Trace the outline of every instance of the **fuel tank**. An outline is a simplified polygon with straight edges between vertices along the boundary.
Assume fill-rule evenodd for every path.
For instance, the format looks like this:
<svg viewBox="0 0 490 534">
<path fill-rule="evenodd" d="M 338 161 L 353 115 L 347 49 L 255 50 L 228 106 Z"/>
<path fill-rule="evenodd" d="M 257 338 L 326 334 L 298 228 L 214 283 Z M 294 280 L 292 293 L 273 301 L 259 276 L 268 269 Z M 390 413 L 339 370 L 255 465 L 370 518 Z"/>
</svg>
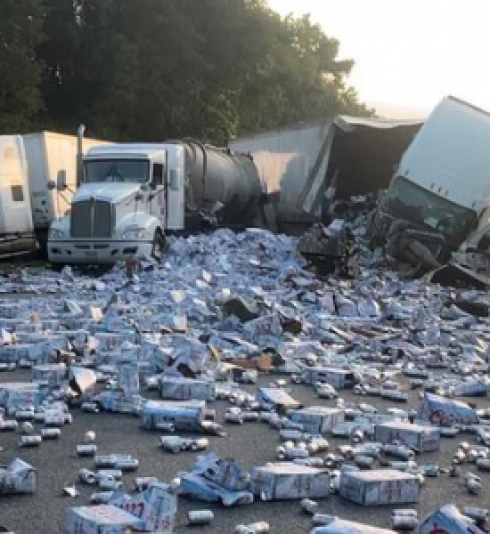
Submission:
<svg viewBox="0 0 490 534">
<path fill-rule="evenodd" d="M 242 153 L 235 153 L 228 150 L 205 145 L 193 140 L 179 141 L 185 150 L 186 168 L 185 172 L 186 184 L 186 212 L 196 212 L 213 213 L 219 202 L 222 206 L 216 214 L 220 224 L 243 225 L 251 224 L 258 215 L 258 210 L 263 193 L 263 189 L 257 169 L 251 157 Z"/>
</svg>

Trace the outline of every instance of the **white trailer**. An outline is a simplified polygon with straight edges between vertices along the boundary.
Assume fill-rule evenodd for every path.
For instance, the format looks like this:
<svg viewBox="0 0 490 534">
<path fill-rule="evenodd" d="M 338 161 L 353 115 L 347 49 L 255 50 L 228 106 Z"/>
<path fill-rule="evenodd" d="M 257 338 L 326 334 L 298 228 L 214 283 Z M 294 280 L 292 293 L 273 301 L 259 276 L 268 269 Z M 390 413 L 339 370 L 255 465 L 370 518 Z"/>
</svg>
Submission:
<svg viewBox="0 0 490 534">
<path fill-rule="evenodd" d="M 62 217 L 70 210 L 72 197 L 77 188 L 78 142 L 77 136 L 45 131 L 28 134 L 23 136 L 26 156 L 28 164 L 28 179 L 34 227 L 39 241 L 44 244 L 50 225 L 53 221 Z M 49 188 L 49 182 L 56 182 L 59 173 L 64 173 L 64 180 L 67 186 L 62 195 L 53 188 Z M 82 153 L 95 146 L 107 144 L 104 140 L 83 138 Z"/>
<path fill-rule="evenodd" d="M 0 139 L 0 257 L 8 257 L 18 255 L 36 249 L 36 241 L 33 224 L 27 177 L 27 164 L 22 137 L 18 135 L 2 135 Z"/>
<path fill-rule="evenodd" d="M 267 193 L 274 198 L 279 226 L 306 224 L 327 218 L 333 201 L 380 190 L 387 187 L 392 176 L 393 168 L 421 125 L 421 121 L 394 121 L 354 117 L 342 115 L 329 120 L 323 120 L 232 140 L 229 144 L 230 149 L 251 154 Z"/>
</svg>

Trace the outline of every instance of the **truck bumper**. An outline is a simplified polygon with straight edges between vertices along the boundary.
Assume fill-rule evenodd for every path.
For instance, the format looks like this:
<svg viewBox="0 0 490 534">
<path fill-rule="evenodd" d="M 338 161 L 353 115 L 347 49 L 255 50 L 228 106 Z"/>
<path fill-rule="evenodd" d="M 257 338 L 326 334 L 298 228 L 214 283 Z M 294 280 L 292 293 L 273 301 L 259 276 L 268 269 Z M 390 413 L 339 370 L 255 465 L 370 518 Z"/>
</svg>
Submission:
<svg viewBox="0 0 490 534">
<path fill-rule="evenodd" d="M 153 245 L 152 241 L 81 241 L 53 241 L 49 240 L 47 248 L 48 250 L 48 259 L 51 263 L 74 264 L 110 264 L 125 260 L 129 258 L 139 258 L 151 256 Z"/>
</svg>

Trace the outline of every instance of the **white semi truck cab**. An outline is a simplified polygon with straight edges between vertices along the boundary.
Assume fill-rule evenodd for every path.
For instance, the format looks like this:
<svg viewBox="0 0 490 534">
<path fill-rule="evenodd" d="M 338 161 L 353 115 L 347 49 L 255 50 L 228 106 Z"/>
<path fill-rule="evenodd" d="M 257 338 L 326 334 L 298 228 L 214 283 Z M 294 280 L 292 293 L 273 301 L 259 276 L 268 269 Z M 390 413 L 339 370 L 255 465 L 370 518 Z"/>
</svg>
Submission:
<svg viewBox="0 0 490 534">
<path fill-rule="evenodd" d="M 48 240 L 48 257 L 50 262 L 60 264 L 94 264 L 113 263 L 130 258 L 154 257 L 160 258 L 164 249 L 166 233 L 189 230 L 192 222 L 216 214 L 223 224 L 245 223 L 250 225 L 255 220 L 263 189 L 255 166 L 249 157 L 206 146 L 196 141 L 171 141 L 159 144 L 117 144 L 91 148 L 83 158 L 83 179 L 72 200 L 70 213 L 51 224 Z M 58 182 L 57 189 L 62 191 L 65 185 Z"/>
</svg>

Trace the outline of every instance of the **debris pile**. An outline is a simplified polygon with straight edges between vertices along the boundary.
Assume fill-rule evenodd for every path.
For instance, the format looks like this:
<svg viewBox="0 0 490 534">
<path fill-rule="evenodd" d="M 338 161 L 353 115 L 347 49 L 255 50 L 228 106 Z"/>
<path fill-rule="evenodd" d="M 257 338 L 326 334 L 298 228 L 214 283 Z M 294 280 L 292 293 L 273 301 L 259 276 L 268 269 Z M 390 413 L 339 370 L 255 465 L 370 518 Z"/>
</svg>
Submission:
<svg viewBox="0 0 490 534">
<path fill-rule="evenodd" d="M 124 452 L 123 438 L 112 451 L 87 427 L 69 455 L 94 464 L 73 469 L 73 479 L 66 484 L 65 494 L 80 499 L 79 488 L 90 486 L 94 491 L 87 505 L 68 510 L 65 534 L 95 530 L 122 533 L 132 528 L 144 532 L 175 532 L 178 500 L 183 498 L 253 509 L 256 501 L 291 500 L 312 519 L 310 526 L 315 533 L 387 532 L 416 529 L 423 534 L 448 521 L 454 525 L 446 531 L 460 533 L 466 524 L 482 530 L 488 515 L 476 506 L 484 492 L 490 466 L 490 410 L 487 398 L 489 319 L 480 309 L 490 305 L 486 292 L 448 289 L 419 280 L 402 282 L 395 271 L 378 269 L 384 258 L 367 247 L 365 239 L 366 213 L 344 224 L 356 241 L 356 277 L 333 272 L 316 276 L 298 250 L 298 239 L 254 229 L 239 234 L 223 229 L 208 235 L 172 239 L 163 264 L 143 260 L 129 278 L 123 265 L 95 279 L 64 269 L 59 281 L 44 271 L 35 276 L 24 269 L 7 287 L 12 291 L 36 289 L 31 299 L 1 300 L 0 389 L 0 431 L 19 434 L 19 450 L 7 449 L 14 462 L 0 472 L 0 493 L 36 492 L 36 476 L 42 477 L 43 467 L 16 458 L 28 450 L 30 460 L 52 440 L 62 444 L 67 425 L 100 417 L 134 416 L 134 432 L 152 435 L 160 460 L 189 458 L 189 468 L 175 471 L 176 480 L 160 481 L 152 472 L 134 479 L 138 494 L 129 495 L 124 487 L 124 474 L 138 471 L 141 459 Z M 261 464 L 241 466 L 240 448 L 232 448 L 233 458 L 226 458 L 212 450 L 249 426 L 260 425 L 260 432 L 278 437 Z M 446 505 L 422 523 L 416 513 L 435 476 L 456 485 L 475 506 L 459 509 Z M 325 500 L 341 499 L 363 506 L 396 505 L 390 520 L 373 527 L 323 513 Z M 208 529 L 220 517 L 215 508 L 188 514 L 187 523 Z M 237 525 L 236 532 L 267 532 L 275 527 L 272 520 L 253 517 Z M 434 459 L 454 436 L 462 436 L 446 466 Z M 310 391 L 316 400 L 305 405 L 301 391 Z M 416 510 L 399 509 L 401 505 L 415 506 Z"/>
</svg>

